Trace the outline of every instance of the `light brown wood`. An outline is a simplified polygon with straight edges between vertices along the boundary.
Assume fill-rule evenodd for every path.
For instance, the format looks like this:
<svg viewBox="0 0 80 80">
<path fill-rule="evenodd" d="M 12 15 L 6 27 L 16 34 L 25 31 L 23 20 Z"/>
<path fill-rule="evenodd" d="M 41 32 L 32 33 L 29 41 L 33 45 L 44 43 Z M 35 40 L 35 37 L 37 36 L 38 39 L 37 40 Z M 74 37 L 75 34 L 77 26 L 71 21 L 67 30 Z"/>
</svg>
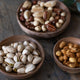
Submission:
<svg viewBox="0 0 80 80">
<path fill-rule="evenodd" d="M 14 72 L 10 73 L 7 73 L 1 65 L 0 66 L 0 72 L 4 75 L 9 78 L 16 79 L 22 79 L 27 78 L 33 75 L 39 70 L 42 65 L 44 61 L 45 57 L 44 51 L 42 47 L 39 43 L 40 42 L 38 42 L 34 39 L 30 37 L 24 35 L 21 35 L 17 36 L 13 36 L 6 39 L 0 42 L 0 48 L 1 50 L 1 46 L 4 45 L 8 45 L 15 42 L 23 41 L 27 40 L 27 41 L 36 43 L 37 47 L 39 50 L 41 54 L 39 55 L 42 57 L 42 61 L 37 65 L 36 69 L 32 71 L 27 74 L 23 74 L 13 73 Z"/>
<path fill-rule="evenodd" d="M 34 37 L 36 37 L 49 38 L 54 37 L 62 33 L 66 28 L 66 26 L 67 28 L 70 21 L 70 17 L 71 17 L 69 10 L 66 6 L 67 5 L 65 5 L 61 2 L 57 0 L 57 5 L 66 12 L 67 16 L 66 17 L 66 21 L 65 22 L 60 29 L 58 29 L 54 32 L 39 32 L 33 31 L 27 28 L 21 23 L 19 19 L 19 15 L 18 15 L 21 7 L 22 5 L 22 4 L 19 6 L 16 14 L 18 23 L 22 30 L 26 33 Z"/>
<path fill-rule="evenodd" d="M 67 72 L 70 73 L 79 73 L 80 72 L 80 68 L 71 68 L 64 65 L 58 60 L 56 55 L 55 54 L 58 49 L 59 51 L 59 45 L 61 41 L 71 42 L 76 44 L 80 45 L 80 39 L 79 38 L 71 37 L 65 37 L 67 38 L 63 38 L 58 41 L 55 45 L 53 49 L 53 53 L 54 59 L 56 63 L 62 70 Z"/>
</svg>

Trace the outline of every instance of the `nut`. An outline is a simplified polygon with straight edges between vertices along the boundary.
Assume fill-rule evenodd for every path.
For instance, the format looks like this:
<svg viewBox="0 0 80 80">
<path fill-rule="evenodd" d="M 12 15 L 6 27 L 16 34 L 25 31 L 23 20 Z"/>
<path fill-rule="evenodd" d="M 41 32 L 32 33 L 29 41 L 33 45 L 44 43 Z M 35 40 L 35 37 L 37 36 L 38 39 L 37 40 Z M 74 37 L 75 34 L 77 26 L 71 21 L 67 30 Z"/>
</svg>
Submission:
<svg viewBox="0 0 80 80">
<path fill-rule="evenodd" d="M 17 72 L 20 73 L 25 73 L 25 68 L 24 67 L 22 68 L 17 69 Z"/>
<path fill-rule="evenodd" d="M 33 59 L 33 63 L 32 61 L 33 64 L 37 64 L 41 62 L 42 58 L 37 56 Z"/>
<path fill-rule="evenodd" d="M 22 63 L 26 64 L 27 58 L 27 56 L 25 55 L 21 55 L 21 59 Z"/>
<path fill-rule="evenodd" d="M 41 27 L 40 26 L 36 26 L 38 27 L 35 27 L 35 31 L 41 31 Z"/>
<path fill-rule="evenodd" d="M 67 13 L 63 12 L 62 11 L 61 16 L 66 16 L 66 14 Z"/>
<path fill-rule="evenodd" d="M 61 51 L 57 51 L 56 54 L 56 56 L 61 56 Z"/>
<path fill-rule="evenodd" d="M 33 55 L 32 54 L 28 55 L 27 59 L 28 57 L 28 62 L 32 62 L 33 58 Z"/>
<path fill-rule="evenodd" d="M 34 17 L 34 20 L 40 22 L 38 23 L 44 24 L 44 20 L 41 18 L 36 17 L 35 19 Z"/>
<path fill-rule="evenodd" d="M 37 5 L 34 6 L 32 6 L 31 12 L 34 12 L 32 13 L 37 12 L 43 12 L 44 10 L 45 9 Z"/>
<path fill-rule="evenodd" d="M 30 11 L 26 10 L 24 13 L 24 17 L 25 19 L 29 19 L 30 17 Z"/>
<path fill-rule="evenodd" d="M 56 5 L 56 1 L 48 1 L 43 5 L 46 7 L 54 7 Z"/>
<path fill-rule="evenodd" d="M 32 41 L 29 45 L 34 49 L 38 48 L 37 47 L 35 43 L 33 42 Z"/>
<path fill-rule="evenodd" d="M 67 43 L 63 41 L 59 44 L 59 48 L 63 48 L 66 44 Z"/>
<path fill-rule="evenodd" d="M 26 49 L 24 49 L 22 53 L 22 54 L 26 54 L 26 55 L 30 54 L 30 51 Z"/>
<path fill-rule="evenodd" d="M 43 12 L 37 12 L 33 13 L 33 16 L 36 17 L 43 17 Z"/>
<path fill-rule="evenodd" d="M 8 53 L 6 56 L 9 58 L 13 58 L 14 56 L 14 54 L 12 53 Z"/>
<path fill-rule="evenodd" d="M 27 73 L 33 71 L 35 69 L 35 65 L 33 64 L 27 64 L 26 66 L 25 73 Z"/>
<path fill-rule="evenodd" d="M 25 8 L 29 8 L 27 9 L 31 8 L 31 2 L 29 1 L 25 1 L 22 7 Z"/>
<path fill-rule="evenodd" d="M 18 45 L 17 50 L 17 51 L 22 52 L 24 48 L 23 45 Z"/>
<path fill-rule="evenodd" d="M 7 72 L 11 72 L 12 70 L 11 65 L 10 67 L 9 65 L 5 67 L 5 69 Z"/>
<path fill-rule="evenodd" d="M 39 24 L 39 22 L 38 21 L 34 21 L 33 24 L 34 26 L 38 26 Z"/>
<path fill-rule="evenodd" d="M 47 31 L 47 27 L 46 29 L 45 25 L 41 25 L 43 26 L 41 27 L 43 32 Z"/>
</svg>

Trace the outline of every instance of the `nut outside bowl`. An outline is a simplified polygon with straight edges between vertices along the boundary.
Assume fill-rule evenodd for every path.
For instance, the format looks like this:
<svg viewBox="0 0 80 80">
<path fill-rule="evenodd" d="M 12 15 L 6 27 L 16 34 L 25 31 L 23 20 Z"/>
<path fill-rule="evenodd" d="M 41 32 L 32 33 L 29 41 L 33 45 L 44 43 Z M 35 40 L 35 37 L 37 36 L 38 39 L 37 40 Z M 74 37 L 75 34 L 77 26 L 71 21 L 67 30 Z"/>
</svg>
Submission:
<svg viewBox="0 0 80 80">
<path fill-rule="evenodd" d="M 53 54 L 54 60 L 59 67 L 64 71 L 68 73 L 79 73 L 80 72 L 80 68 L 71 68 L 64 65 L 58 60 L 55 54 L 56 52 L 59 48 L 60 47 L 58 47 L 61 41 L 65 41 L 75 43 L 79 45 L 80 45 L 80 39 L 79 38 L 71 37 L 65 37 L 67 38 L 63 38 L 58 41 L 55 45 L 53 49 Z"/>
<path fill-rule="evenodd" d="M 45 56 L 44 51 L 42 47 L 39 42 L 38 42 L 34 39 L 30 37 L 23 35 L 19 35 L 17 36 L 13 36 L 6 39 L 0 42 L 0 48 L 1 50 L 1 46 L 4 45 L 9 45 L 10 43 L 14 43 L 15 42 L 28 40 L 29 41 L 35 42 L 37 44 L 38 48 L 39 49 L 41 54 L 42 60 L 38 65 L 35 70 L 32 71 L 27 74 L 20 74 L 12 72 L 11 73 L 7 73 L 1 65 L 0 66 L 0 73 L 9 78 L 14 79 L 19 79 L 17 80 L 22 79 L 24 79 L 30 77 L 38 71 L 42 65 L 44 61 Z"/>
<path fill-rule="evenodd" d="M 62 26 L 62 27 L 58 29 L 54 32 L 39 32 L 33 31 L 27 28 L 20 22 L 19 17 L 19 11 L 22 5 L 22 4 L 18 7 L 16 15 L 18 23 L 22 30 L 29 35 L 33 36 L 34 37 L 48 38 L 54 37 L 58 35 L 64 31 L 68 25 L 70 21 L 71 14 L 70 14 L 69 10 L 66 5 L 65 5 L 61 2 L 57 0 L 55 1 L 57 1 L 57 5 L 66 12 L 67 16 L 66 14 L 66 20 Z"/>
</svg>

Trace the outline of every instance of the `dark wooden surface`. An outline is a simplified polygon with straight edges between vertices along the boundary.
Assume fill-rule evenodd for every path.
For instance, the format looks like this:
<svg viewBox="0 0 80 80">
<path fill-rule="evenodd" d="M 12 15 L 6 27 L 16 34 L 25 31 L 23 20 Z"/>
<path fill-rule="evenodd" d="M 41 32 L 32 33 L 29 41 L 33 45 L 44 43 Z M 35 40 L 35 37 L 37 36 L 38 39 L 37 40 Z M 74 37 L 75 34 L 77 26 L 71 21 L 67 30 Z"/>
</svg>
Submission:
<svg viewBox="0 0 80 80">
<path fill-rule="evenodd" d="M 65 72 L 64 72 L 55 64 L 52 53 L 53 52 L 53 48 L 56 42 L 60 39 L 64 37 L 72 36 L 80 38 L 80 16 L 76 15 L 72 15 L 70 24 L 69 25 L 67 29 L 60 35 L 54 38 L 48 39 L 37 39 L 42 45 L 44 48 L 46 56 L 45 61 L 42 67 L 39 71 L 38 73 L 37 73 L 32 77 L 26 80 L 80 80 L 80 74 L 69 74 Z M 16 11 L 18 6 L 24 1 L 26 0 L 0 0 L 0 41 L 10 36 L 15 35 L 20 35 L 24 34 L 26 35 L 20 28 L 17 22 L 16 17 Z M 0 75 L 0 80 L 13 80 L 11 79 L 5 78 L 1 73 Z"/>
</svg>

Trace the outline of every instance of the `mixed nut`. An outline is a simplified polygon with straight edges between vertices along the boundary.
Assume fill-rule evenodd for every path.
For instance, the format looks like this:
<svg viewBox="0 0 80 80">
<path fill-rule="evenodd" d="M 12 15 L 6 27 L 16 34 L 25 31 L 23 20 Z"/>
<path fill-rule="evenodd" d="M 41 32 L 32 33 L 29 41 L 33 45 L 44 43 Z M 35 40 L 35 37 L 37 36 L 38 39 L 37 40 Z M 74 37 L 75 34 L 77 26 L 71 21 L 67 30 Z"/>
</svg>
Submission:
<svg viewBox="0 0 80 80">
<path fill-rule="evenodd" d="M 80 67 L 80 46 L 76 44 L 70 42 L 63 41 L 59 44 L 59 48 L 56 52 L 56 55 L 59 61 L 63 63 L 65 65 L 72 68 Z"/>
<path fill-rule="evenodd" d="M 4 67 L 6 72 L 12 72 L 13 71 L 19 73 L 27 73 L 34 70 L 35 68 L 36 70 L 36 68 L 41 61 L 42 59 L 40 52 L 37 47 L 37 45 L 33 42 L 25 41 L 23 42 L 19 42 L 11 43 L 11 44 L 7 46 L 3 45 L 1 50 L 0 51 L 0 62 L 1 66 L 3 66 Z"/>
<path fill-rule="evenodd" d="M 35 1 L 31 2 L 27 0 L 27 1 L 24 2 L 19 11 L 19 18 L 22 24 L 27 28 L 31 30 L 37 31 L 40 32 L 50 31 L 53 32 L 60 28 L 62 28 L 60 27 L 64 24 L 66 17 L 66 12 L 63 10 L 59 8 L 60 7 L 56 5 L 57 3 L 57 1 L 49 1 L 45 2 L 39 1 Z"/>
</svg>

